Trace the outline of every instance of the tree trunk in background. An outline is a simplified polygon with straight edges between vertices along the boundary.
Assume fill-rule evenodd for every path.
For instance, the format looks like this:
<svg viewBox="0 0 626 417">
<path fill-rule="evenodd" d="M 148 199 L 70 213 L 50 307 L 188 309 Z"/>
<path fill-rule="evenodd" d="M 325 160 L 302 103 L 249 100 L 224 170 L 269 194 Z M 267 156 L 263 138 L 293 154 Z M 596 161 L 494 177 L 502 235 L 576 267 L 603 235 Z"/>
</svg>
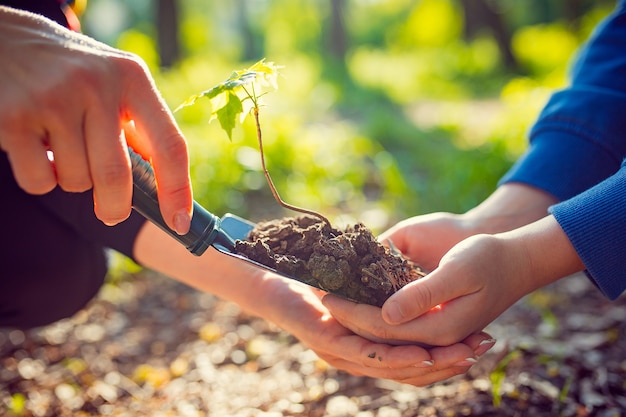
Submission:
<svg viewBox="0 0 626 417">
<path fill-rule="evenodd" d="M 256 35 L 251 24 L 249 13 L 249 7 L 247 4 L 247 0 L 238 0 L 236 10 L 236 23 L 238 27 L 238 31 L 242 38 L 243 44 L 242 59 L 245 61 L 256 61 L 263 58 L 263 39 L 261 35 Z"/>
<path fill-rule="evenodd" d="M 179 17 L 177 0 L 158 0 L 157 19 L 157 34 L 158 50 L 160 57 L 160 63 L 162 67 L 171 67 L 180 57 L 179 26 Z"/>
<path fill-rule="evenodd" d="M 348 44 L 348 40 L 344 20 L 343 11 L 345 7 L 345 0 L 331 0 L 331 9 L 329 26 L 329 37 L 327 41 L 327 46 L 332 56 L 337 60 L 344 61 L 347 52 Z"/>
<path fill-rule="evenodd" d="M 328 3 L 329 9 L 328 13 L 323 22 L 323 31 L 321 39 L 322 57 L 324 62 L 325 76 L 343 89 L 352 83 L 346 63 L 346 57 L 349 46 L 349 40 L 345 24 L 345 16 L 344 16 L 347 0 L 332 0 Z"/>
<path fill-rule="evenodd" d="M 501 16 L 489 6 L 485 0 L 464 0 L 460 2 L 463 6 L 465 18 L 465 35 L 466 39 L 470 39 L 477 35 L 482 28 L 488 28 L 496 41 L 503 58 L 506 67 L 512 69 L 516 67 L 517 63 L 512 53 L 510 45 L 511 37 L 506 28 Z"/>
<path fill-rule="evenodd" d="M 569 0 L 563 3 L 563 13 L 570 26 L 575 30 L 579 29 L 580 23 L 580 18 L 584 15 L 585 11 L 581 0 Z"/>
</svg>

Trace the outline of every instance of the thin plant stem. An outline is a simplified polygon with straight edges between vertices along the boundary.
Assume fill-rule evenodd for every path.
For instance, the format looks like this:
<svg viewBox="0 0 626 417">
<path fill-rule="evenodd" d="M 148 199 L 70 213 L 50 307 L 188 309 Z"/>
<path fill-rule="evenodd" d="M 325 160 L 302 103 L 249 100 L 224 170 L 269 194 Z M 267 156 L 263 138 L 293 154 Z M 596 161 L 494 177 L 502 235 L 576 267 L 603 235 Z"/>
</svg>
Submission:
<svg viewBox="0 0 626 417">
<path fill-rule="evenodd" d="M 254 103 L 253 112 L 255 119 L 257 136 L 259 145 L 260 155 L 263 172 L 270 189 L 275 200 L 283 207 L 288 209 L 306 214 L 309 214 L 318 218 L 324 222 L 332 229 L 332 225 L 328 219 L 320 213 L 310 210 L 289 204 L 282 200 L 276 188 L 266 167 L 262 138 L 261 128 L 259 118 L 259 111 L 255 101 L 253 100 Z"/>
</svg>

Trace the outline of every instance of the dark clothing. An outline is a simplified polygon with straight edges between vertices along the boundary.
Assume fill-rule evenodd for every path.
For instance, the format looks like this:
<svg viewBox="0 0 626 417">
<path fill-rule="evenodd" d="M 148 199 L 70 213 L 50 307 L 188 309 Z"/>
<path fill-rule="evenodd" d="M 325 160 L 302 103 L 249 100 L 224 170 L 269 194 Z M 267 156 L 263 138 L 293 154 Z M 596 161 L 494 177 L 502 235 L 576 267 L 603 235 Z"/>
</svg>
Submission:
<svg viewBox="0 0 626 417">
<path fill-rule="evenodd" d="M 0 326 L 20 327 L 24 328 L 47 324 L 73 314 L 85 305 L 97 292 L 102 284 L 107 271 L 106 248 L 112 248 L 132 258 L 133 245 L 137 234 L 146 220 L 134 211 L 129 219 L 114 227 L 106 226 L 96 218 L 94 213 L 92 192 L 78 193 L 67 193 L 58 188 L 43 196 L 26 194 L 15 182 L 6 153 L 0 151 L 0 218 L 3 222 L 0 251 Z M 49 16 L 61 24 L 67 24 L 59 2 L 55 0 L 29 1 L 25 0 L 7 1 L 0 0 L 0 4 L 29 10 Z"/>
<path fill-rule="evenodd" d="M 15 182 L 5 153 L 0 152 L 0 217 L 3 221 L 0 254 L 0 326 L 31 327 L 50 323 L 73 314 L 81 308 L 95 295 L 102 284 L 107 270 L 105 248 L 112 248 L 132 258 L 132 249 L 137 233 L 146 220 L 133 211 L 130 218 L 118 225 L 111 227 L 105 225 L 94 216 L 92 191 L 81 193 L 67 193 L 58 188 L 43 196 L 28 195 Z"/>
<path fill-rule="evenodd" d="M 0 5 L 8 6 L 17 9 L 25 10 L 45 16 L 50 19 L 55 21 L 60 24 L 67 27 L 68 26 L 68 22 L 63 11 L 62 5 L 67 2 L 56 0 L 0 0 Z"/>
</svg>

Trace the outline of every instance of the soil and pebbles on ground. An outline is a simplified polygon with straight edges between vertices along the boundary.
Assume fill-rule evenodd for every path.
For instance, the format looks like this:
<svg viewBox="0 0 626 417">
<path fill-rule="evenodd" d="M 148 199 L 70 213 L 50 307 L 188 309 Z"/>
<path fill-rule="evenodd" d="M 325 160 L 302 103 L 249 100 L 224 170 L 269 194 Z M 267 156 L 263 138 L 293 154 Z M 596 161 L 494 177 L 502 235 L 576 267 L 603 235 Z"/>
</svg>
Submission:
<svg viewBox="0 0 626 417">
<path fill-rule="evenodd" d="M 519 302 L 487 328 L 499 342 L 467 374 L 423 389 L 382 380 L 351 376 L 330 367 L 286 333 L 260 319 L 245 315 L 235 306 L 145 270 L 104 286 L 97 299 L 73 317 L 32 331 L 0 330 L 0 416 L 221 416 L 238 417 L 323 416 L 394 417 L 423 416 L 615 416 L 626 415 L 626 297 L 610 303 L 582 275 L 562 281 Z"/>
</svg>

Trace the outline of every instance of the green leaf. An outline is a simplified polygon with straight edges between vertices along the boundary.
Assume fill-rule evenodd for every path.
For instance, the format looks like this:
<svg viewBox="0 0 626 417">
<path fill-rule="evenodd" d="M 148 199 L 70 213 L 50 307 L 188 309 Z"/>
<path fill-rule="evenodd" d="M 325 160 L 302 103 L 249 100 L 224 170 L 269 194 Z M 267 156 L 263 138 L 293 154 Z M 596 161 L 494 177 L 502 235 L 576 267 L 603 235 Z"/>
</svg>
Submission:
<svg viewBox="0 0 626 417">
<path fill-rule="evenodd" d="M 231 90 L 235 90 L 239 87 L 253 83 L 257 77 L 257 73 L 247 70 L 242 71 L 234 72 L 223 84 L 226 88 Z"/>
<path fill-rule="evenodd" d="M 195 104 L 196 101 L 203 96 L 203 93 L 198 93 L 200 94 L 196 94 L 189 97 L 174 110 L 174 112 L 177 112 L 183 108 Z"/>
<path fill-rule="evenodd" d="M 238 115 L 243 112 L 243 108 L 241 100 L 235 93 L 229 92 L 228 95 L 228 99 L 227 103 L 216 112 L 220 125 L 226 132 L 230 140 L 232 140 L 232 130 L 234 129 Z"/>
<path fill-rule="evenodd" d="M 197 94 L 193 95 L 189 97 L 174 110 L 174 113 L 185 107 L 195 104 L 197 100 L 203 97 L 206 97 L 212 100 L 224 93 L 228 90 L 226 86 L 222 83 L 210 89 Z"/>
<path fill-rule="evenodd" d="M 265 94 L 268 88 L 277 89 L 277 78 L 279 74 L 279 67 L 272 62 L 268 62 L 263 59 L 246 69 L 233 72 L 227 80 L 209 89 L 189 97 L 175 109 L 175 113 L 185 107 L 195 104 L 198 99 L 205 97 L 209 99 L 211 106 L 211 121 L 216 117 L 219 121 L 221 126 L 232 140 L 232 132 L 238 115 L 240 115 L 240 124 L 253 108 L 258 108 L 260 97 Z M 245 100 L 245 112 L 242 104 Z"/>
<path fill-rule="evenodd" d="M 248 69 L 256 74 L 256 81 L 260 82 L 262 86 L 270 86 L 274 89 L 278 89 L 277 78 L 279 74 L 279 70 L 283 66 L 278 66 L 271 62 L 267 62 L 263 59 L 255 64 Z"/>
</svg>

